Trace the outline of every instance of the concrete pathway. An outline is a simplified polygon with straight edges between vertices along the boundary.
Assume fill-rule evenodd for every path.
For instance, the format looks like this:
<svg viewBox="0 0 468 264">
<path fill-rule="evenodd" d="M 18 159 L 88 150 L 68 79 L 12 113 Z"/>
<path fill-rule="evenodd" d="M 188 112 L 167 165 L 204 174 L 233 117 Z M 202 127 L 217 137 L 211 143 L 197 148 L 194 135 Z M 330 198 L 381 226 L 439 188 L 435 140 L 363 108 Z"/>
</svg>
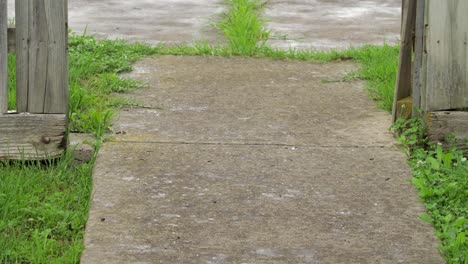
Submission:
<svg viewBox="0 0 468 264">
<path fill-rule="evenodd" d="M 373 44 L 380 45 L 384 43 L 396 44 L 400 38 L 401 0 L 276 0 L 270 0 L 266 9 L 266 18 L 270 21 L 267 26 L 280 36 L 286 35 L 288 39 L 273 39 L 268 43 L 273 46 L 283 48 L 302 48 L 325 49 L 348 48 L 352 46 L 359 46 L 365 44 Z"/>
<path fill-rule="evenodd" d="M 131 41 L 138 41 L 152 44 L 167 43 L 191 43 L 197 40 L 204 40 L 214 43 L 223 42 L 224 38 L 214 29 L 210 25 L 225 8 L 220 4 L 221 0 L 104 0 L 69 0 L 69 27 L 79 33 L 86 32 L 99 38 L 107 38 L 114 39 L 119 38 Z M 9 16 L 14 16 L 14 0 L 9 0 Z"/>
<path fill-rule="evenodd" d="M 444 263 L 436 248 L 438 243 L 431 226 L 418 219 L 424 208 L 408 180 L 411 176 L 405 156 L 395 145 L 393 138 L 387 131 L 391 117 L 368 101 L 362 82 L 321 82 L 325 79 L 339 79 L 357 67 L 351 63 L 318 64 L 261 59 L 164 56 L 146 59 L 137 64 L 131 76 L 149 83 L 150 88 L 135 92 L 130 97 L 155 108 L 135 108 L 122 111 L 116 125 L 116 134 L 112 141 L 105 144 L 99 155 L 94 172 L 94 189 L 82 263 L 266 263 L 405 263 L 420 264 Z"/>
<path fill-rule="evenodd" d="M 287 39 L 274 39 L 268 42 L 273 46 L 283 48 L 310 48 L 319 49 L 344 48 L 366 44 L 372 44 L 395 43 L 399 38 L 400 26 L 401 0 L 270 0 L 265 11 L 265 19 L 269 21 L 268 26 L 277 35 L 287 35 Z M 224 42 L 225 38 L 209 25 L 217 20 L 224 9 L 221 0 L 135 0 L 131 1 L 115 0 L 69 0 L 69 26 L 77 32 L 82 32 L 86 29 L 88 33 L 103 38 L 122 38 L 133 41 L 143 41 L 151 44 L 166 43 L 191 43 L 196 40 L 205 40 L 215 44 Z M 14 15 L 14 1 L 9 1 L 10 16 Z"/>
</svg>

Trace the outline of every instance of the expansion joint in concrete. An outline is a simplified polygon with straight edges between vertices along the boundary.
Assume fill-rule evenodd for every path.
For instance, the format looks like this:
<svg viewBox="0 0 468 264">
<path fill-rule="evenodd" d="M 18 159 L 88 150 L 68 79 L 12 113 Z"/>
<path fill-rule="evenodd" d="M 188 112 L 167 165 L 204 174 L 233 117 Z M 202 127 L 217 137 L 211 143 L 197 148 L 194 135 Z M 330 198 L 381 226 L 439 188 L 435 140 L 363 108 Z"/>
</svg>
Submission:
<svg viewBox="0 0 468 264">
<path fill-rule="evenodd" d="M 111 140 L 110 142 L 116 143 L 129 144 L 149 144 L 172 145 L 183 145 L 216 146 L 266 146 L 279 147 L 302 148 L 331 148 L 354 149 L 380 149 L 392 147 L 391 145 L 324 145 L 302 144 L 294 144 L 272 143 L 259 143 L 237 142 L 197 142 L 175 141 L 121 141 Z"/>
</svg>

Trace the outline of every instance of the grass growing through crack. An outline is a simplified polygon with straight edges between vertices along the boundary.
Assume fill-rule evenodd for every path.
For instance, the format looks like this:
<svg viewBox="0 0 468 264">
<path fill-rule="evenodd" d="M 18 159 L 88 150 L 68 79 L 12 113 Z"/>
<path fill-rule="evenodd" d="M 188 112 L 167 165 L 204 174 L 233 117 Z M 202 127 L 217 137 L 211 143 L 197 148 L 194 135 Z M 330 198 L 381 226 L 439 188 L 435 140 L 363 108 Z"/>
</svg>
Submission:
<svg viewBox="0 0 468 264">
<path fill-rule="evenodd" d="M 98 41 L 88 36 L 74 36 L 70 38 L 70 130 L 76 132 L 89 132 L 101 137 L 109 127 L 116 108 L 131 103 L 112 95 L 140 88 L 141 84 L 129 79 L 121 79 L 116 75 L 120 72 L 130 70 L 132 62 L 143 56 L 155 54 L 164 55 L 242 56 L 322 62 L 337 60 L 355 60 L 362 66 L 349 77 L 367 79 L 370 96 L 384 109 L 390 112 L 393 101 L 393 92 L 398 64 L 399 46 L 367 46 L 340 51 L 325 52 L 296 50 L 281 50 L 268 47 L 265 43 L 271 33 L 264 25 L 261 15 L 263 3 L 258 1 L 228 0 L 229 9 L 217 26 L 227 37 L 229 46 L 215 46 L 201 42 L 190 45 L 179 45 L 175 46 L 159 45 L 155 47 L 139 44 L 128 44 L 122 41 Z M 82 248 L 82 239 L 88 211 L 93 160 L 90 164 L 74 165 L 69 153 L 64 158 L 52 165 L 16 163 L 0 163 L 0 263 L 78 263 Z M 438 149 L 420 149 L 412 157 L 410 162 L 415 170 L 415 181 L 428 208 L 428 219 L 435 227 L 444 244 L 442 249 L 450 263 L 462 263 L 467 261 L 466 250 L 466 207 L 459 198 L 466 198 L 466 194 L 459 191 L 466 186 L 466 166 L 459 166 L 464 156 L 455 150 L 452 155 L 452 164 L 448 167 L 447 153 L 440 154 Z M 14 56 L 9 56 L 10 82 L 10 89 L 14 83 Z M 15 98 L 12 91 L 9 98 L 9 106 L 13 110 Z M 440 165 L 432 164 L 434 158 Z M 420 161 L 425 162 L 423 167 Z"/>
<path fill-rule="evenodd" d="M 254 49 L 249 49 L 249 52 L 245 54 L 236 52 L 234 48 L 230 46 L 214 46 L 203 42 L 199 42 L 191 45 L 179 45 L 175 46 L 159 45 L 154 47 L 153 54 L 164 55 L 187 55 L 222 56 L 226 57 L 235 56 L 242 56 L 258 58 L 270 58 L 277 59 L 298 60 L 322 63 L 326 62 L 344 60 L 352 60 L 357 62 L 361 65 L 356 71 L 350 74 L 349 78 L 359 78 L 367 81 L 369 95 L 384 110 L 391 112 L 392 108 L 394 93 L 395 81 L 398 65 L 399 46 L 386 44 L 382 46 L 370 45 L 342 50 L 321 51 L 311 50 L 301 50 L 291 49 L 285 50 L 272 48 L 267 46 L 259 46 Z"/>
<path fill-rule="evenodd" d="M 400 129 L 401 135 L 398 140 L 409 147 L 409 163 L 412 168 L 414 177 L 412 181 L 418 189 L 421 197 L 427 209 L 427 214 L 420 217 L 425 221 L 430 222 L 435 227 L 436 233 L 443 243 L 439 249 L 449 264 L 468 264 L 468 258 L 468 192 L 467 194 L 468 184 L 468 164 L 465 153 L 457 149 L 443 150 L 441 146 L 435 145 L 425 145 L 424 131 L 421 120 L 398 121 L 394 127 Z M 290 50 L 286 51 L 276 50 L 262 45 L 254 49 L 249 49 L 250 55 L 261 57 L 269 57 L 285 59 L 294 59 L 326 61 L 336 59 L 351 59 L 360 63 L 360 69 L 348 76 L 367 80 L 368 90 L 370 97 L 375 100 L 382 109 L 390 112 L 393 104 L 395 82 L 397 77 L 399 47 L 386 45 L 382 46 L 367 46 L 340 51 L 332 51 L 327 53 Z"/>
<path fill-rule="evenodd" d="M 215 26 L 224 33 L 229 42 L 229 46 L 234 54 L 245 55 L 253 55 L 260 46 L 260 48 L 264 46 L 270 35 L 270 31 L 266 29 L 264 21 L 261 16 L 265 2 L 258 0 L 226 0 L 226 3 L 228 12 L 224 13 L 221 21 Z"/>
<path fill-rule="evenodd" d="M 93 161 L 79 166 L 72 163 L 72 159 L 68 153 L 64 158 L 48 167 L 42 164 L 0 163 L 0 263 L 78 263 L 80 254 L 83 249 L 82 242 L 89 204 Z M 191 45 L 170 46 L 160 45 L 155 47 L 139 44 L 129 44 L 122 41 L 99 41 L 89 36 L 71 36 L 69 49 L 70 63 L 70 130 L 74 132 L 88 132 L 100 137 L 109 129 L 116 108 L 129 103 L 112 95 L 138 89 L 142 84 L 129 79 L 119 78 L 117 74 L 131 69 L 131 63 L 143 56 L 155 54 L 225 56 L 241 55 L 239 51 L 229 46 L 213 46 L 202 42 Z M 334 60 L 354 58 L 361 61 L 370 68 L 374 57 L 382 52 L 394 53 L 395 47 L 369 47 L 344 51 L 319 52 L 290 50 L 286 51 L 277 50 L 264 46 L 259 46 L 251 53 L 244 56 L 324 62 Z M 15 61 L 14 56 L 9 56 L 10 90 L 15 82 L 14 67 Z M 379 74 L 368 71 L 359 73 L 364 78 L 372 78 Z M 11 90 L 9 101 L 10 108 L 14 110 L 15 98 Z"/>
<path fill-rule="evenodd" d="M 398 140 L 409 147 L 409 162 L 413 170 L 414 177 L 412 181 L 418 189 L 427 209 L 427 214 L 420 217 L 426 221 L 432 223 L 436 230 L 436 234 L 442 240 L 441 252 L 449 264 L 468 264 L 468 258 L 468 192 L 468 164 L 465 153 L 457 149 L 443 150 L 441 146 L 425 145 L 425 138 L 421 120 L 398 121 L 394 127 L 400 130 L 401 134 Z M 322 52 L 289 50 L 285 51 L 272 49 L 264 45 L 267 39 L 262 39 L 263 35 L 268 38 L 270 31 L 259 26 L 265 22 L 258 18 L 254 23 L 248 23 L 262 29 L 256 31 L 261 41 L 261 46 L 255 46 L 252 41 L 245 52 L 233 46 L 234 53 L 259 57 L 268 57 L 286 59 L 293 59 L 327 61 L 337 59 L 351 59 L 360 63 L 360 69 L 348 76 L 367 80 L 368 90 L 370 97 L 375 100 L 382 109 L 390 112 L 393 104 L 395 83 L 398 69 L 399 47 L 386 45 L 382 46 L 367 46 L 341 51 Z M 230 19 L 233 15 L 228 13 L 222 23 L 232 24 L 228 28 L 236 34 L 236 25 L 241 25 L 234 19 Z M 244 35 L 228 34 L 231 47 L 238 40 L 244 40 Z M 257 13 L 247 17 L 257 18 L 262 11 L 252 8 L 248 12 Z M 229 3 L 244 4 L 249 1 L 233 1 Z M 258 2 L 250 1 L 251 4 L 261 7 Z M 230 10 L 242 15 L 246 16 L 235 9 Z M 262 35 L 261 30 L 267 33 Z"/>
</svg>

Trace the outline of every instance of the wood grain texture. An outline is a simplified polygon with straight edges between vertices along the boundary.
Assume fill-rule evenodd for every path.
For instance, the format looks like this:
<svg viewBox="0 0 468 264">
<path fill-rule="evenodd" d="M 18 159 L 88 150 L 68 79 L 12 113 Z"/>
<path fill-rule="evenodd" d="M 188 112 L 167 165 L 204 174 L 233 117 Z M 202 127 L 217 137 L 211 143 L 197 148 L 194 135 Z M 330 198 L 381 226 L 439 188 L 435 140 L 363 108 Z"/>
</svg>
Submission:
<svg viewBox="0 0 468 264">
<path fill-rule="evenodd" d="M 455 142 L 452 143 L 452 146 L 455 146 L 466 151 L 468 150 L 468 112 L 456 111 L 445 111 L 441 112 L 429 112 L 426 117 L 426 121 L 428 134 L 429 139 L 433 142 L 451 143 L 446 141 L 447 137 L 452 135 L 455 136 Z"/>
<path fill-rule="evenodd" d="M 0 116 L 0 160 L 41 160 L 49 158 L 56 158 L 60 156 L 64 153 L 66 146 L 66 115 L 62 114 L 38 114 L 34 115 L 28 114 L 5 114 Z"/>
<path fill-rule="evenodd" d="M 28 80 L 29 84 L 28 91 L 28 113 L 44 113 L 44 108 L 48 71 L 47 73 L 48 65 L 48 53 L 49 39 L 48 22 L 46 12 L 45 0 L 33 0 L 31 8 L 29 28 L 29 35 L 30 39 L 29 48 L 29 62 L 28 66 L 29 70 Z"/>
<path fill-rule="evenodd" d="M 7 32 L 8 27 L 7 4 L 7 0 L 0 0 L 0 114 L 8 112 L 8 51 Z"/>
<path fill-rule="evenodd" d="M 45 6 L 45 14 L 48 25 L 48 32 L 49 42 L 47 54 L 47 81 L 44 105 L 44 113 L 67 113 L 68 109 L 68 45 L 67 40 L 68 31 L 66 6 L 67 8 L 67 0 L 44 0 Z"/>
<path fill-rule="evenodd" d="M 15 52 L 16 44 L 16 28 L 8 28 L 8 34 L 7 32 L 8 38 L 8 52 L 11 53 Z"/>
<path fill-rule="evenodd" d="M 427 59 L 425 69 L 427 75 L 424 96 L 421 101 L 422 106 L 424 110 L 431 111 L 457 109 L 468 107 L 468 18 L 467 14 L 468 6 L 468 1 L 464 0 L 453 0 L 447 1 L 435 0 L 433 1 L 427 1 L 427 21 L 428 25 L 426 45 L 427 55 Z"/>
<path fill-rule="evenodd" d="M 408 119 L 412 117 L 413 101 L 414 101 L 412 97 L 411 96 L 400 100 L 397 103 L 397 117 L 399 118 Z"/>
<path fill-rule="evenodd" d="M 17 1 L 17 17 L 22 17 L 17 22 L 17 60 L 19 63 L 17 71 L 20 78 L 17 84 L 19 93 L 18 106 L 18 112 L 61 114 L 68 112 L 68 62 L 67 43 L 68 39 L 67 18 L 67 0 L 28 0 L 26 1 Z M 28 18 L 23 17 L 27 14 Z"/>
<path fill-rule="evenodd" d="M 16 94 L 16 107 L 18 112 L 23 113 L 28 111 L 28 89 L 29 67 L 29 27 L 30 7 L 33 0 L 22 0 L 20 1 L 15 1 L 16 39 Z"/>
<path fill-rule="evenodd" d="M 421 91 L 423 83 L 424 83 L 423 78 L 425 77 L 423 74 L 424 47 L 425 23 L 425 0 L 417 0 L 416 11 L 415 36 L 414 67 L 412 91 L 413 103 L 412 112 L 412 116 L 417 116 L 418 112 L 421 108 Z"/>
<path fill-rule="evenodd" d="M 413 41 L 413 33 L 415 25 L 416 15 L 416 1 L 412 0 L 404 0 L 403 3 L 402 31 L 401 34 L 401 47 L 400 52 L 399 67 L 395 90 L 393 108 L 393 119 L 396 120 L 397 116 L 397 102 L 402 99 L 411 96 L 412 92 L 411 88 L 412 80 L 412 63 Z"/>
</svg>

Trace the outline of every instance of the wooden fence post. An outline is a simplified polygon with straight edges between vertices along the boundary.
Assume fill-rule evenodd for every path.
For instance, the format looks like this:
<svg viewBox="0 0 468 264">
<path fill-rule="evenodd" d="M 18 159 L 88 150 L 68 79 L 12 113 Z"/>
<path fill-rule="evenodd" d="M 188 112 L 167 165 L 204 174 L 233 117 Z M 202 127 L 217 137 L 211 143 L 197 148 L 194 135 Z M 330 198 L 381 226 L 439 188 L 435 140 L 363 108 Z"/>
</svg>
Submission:
<svg viewBox="0 0 468 264">
<path fill-rule="evenodd" d="M 17 71 L 18 82 L 17 87 L 18 92 L 17 99 L 19 112 L 55 114 L 66 114 L 68 110 L 68 65 L 67 42 L 67 0 L 21 0 L 16 2 L 16 10 L 18 19 L 17 24 L 17 60 L 20 66 Z"/>
<path fill-rule="evenodd" d="M 425 0 L 417 0 L 416 13 L 415 38 L 415 52 L 414 65 L 413 88 L 413 104 L 412 115 L 417 117 L 419 109 L 421 111 L 421 92 L 424 81 L 423 66 L 424 46 L 425 24 Z"/>
<path fill-rule="evenodd" d="M 7 4 L 7 0 L 0 0 L 0 115 L 8 112 L 8 46 L 7 35 L 8 25 Z"/>
<path fill-rule="evenodd" d="M 447 147 L 454 146 L 464 151 L 468 151 L 468 106 L 468 18 L 465 13 L 468 8 L 468 1 L 464 0 L 436 1 L 427 0 L 425 10 L 425 32 L 423 64 L 423 73 L 421 93 L 421 107 L 424 111 L 428 137 L 430 141 L 439 142 Z"/>
<path fill-rule="evenodd" d="M 468 18 L 466 15 L 468 8 L 468 1 L 464 0 L 451 0 L 449 1 L 427 1 L 427 22 L 428 26 L 427 31 L 426 46 L 427 54 L 424 66 L 424 69 L 427 73 L 422 100 L 422 108 L 426 111 L 438 111 L 468 108 Z"/>
<path fill-rule="evenodd" d="M 15 5 L 16 35 L 16 77 L 16 109 L 18 113 L 23 113 L 28 111 L 28 84 L 29 54 L 28 50 L 29 34 L 29 7 L 33 0 L 21 0 L 19 1 L 15 1 Z"/>
<path fill-rule="evenodd" d="M 415 24 L 416 14 L 416 0 L 403 0 L 402 9 L 402 22 L 401 37 L 400 58 L 398 75 L 396 83 L 394 98 L 393 111 L 393 118 L 395 122 L 398 116 L 398 101 L 407 97 L 411 96 L 412 70 L 413 35 L 414 28 Z M 408 110 L 411 111 L 411 108 Z"/>
<path fill-rule="evenodd" d="M 10 40 L 10 51 L 15 46 L 17 61 L 16 60 L 17 82 L 16 87 L 17 111 L 13 113 L 3 114 L 5 106 L 4 87 L 7 79 L 3 77 L 4 71 L 0 71 L 0 160 L 40 160 L 60 157 L 66 149 L 67 141 L 68 87 L 68 41 L 67 0 L 16 0 L 16 42 Z M 6 0 L 0 0 L 0 69 L 6 66 L 8 43 L 6 37 L 8 33 L 7 27 L 6 6 Z M 15 31 L 10 30 L 10 37 L 14 35 Z"/>
</svg>

